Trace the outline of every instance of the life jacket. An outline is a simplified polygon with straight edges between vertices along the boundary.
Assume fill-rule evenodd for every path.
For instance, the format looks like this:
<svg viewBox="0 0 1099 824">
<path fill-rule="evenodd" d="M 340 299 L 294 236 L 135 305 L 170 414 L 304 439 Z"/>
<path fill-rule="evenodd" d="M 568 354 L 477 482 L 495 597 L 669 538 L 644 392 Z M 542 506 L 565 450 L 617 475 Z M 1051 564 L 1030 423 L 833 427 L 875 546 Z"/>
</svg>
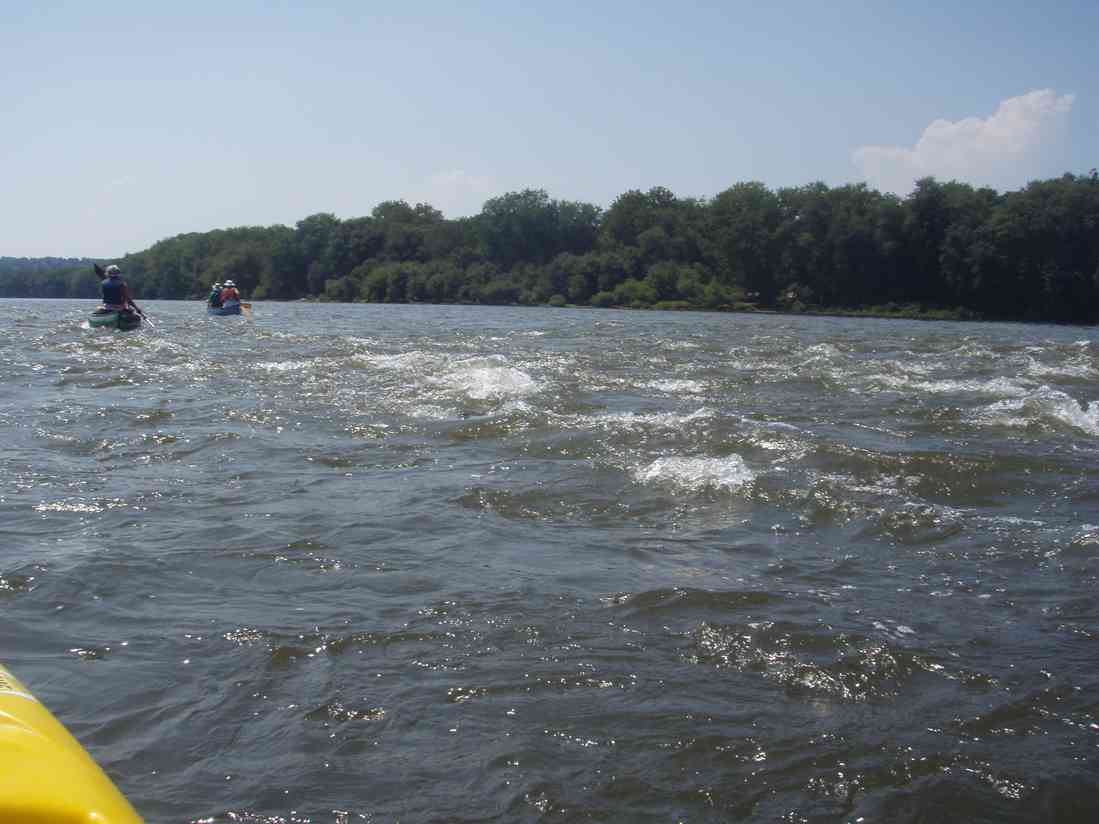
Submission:
<svg viewBox="0 0 1099 824">
<path fill-rule="evenodd" d="M 209 305 L 216 308 L 222 306 L 221 293 L 217 290 L 212 290 L 208 298 Z"/>
<path fill-rule="evenodd" d="M 234 286 L 222 290 L 220 296 L 222 303 L 231 302 L 240 302 L 240 295 Z"/>
<path fill-rule="evenodd" d="M 111 277 L 106 277 L 101 284 L 102 298 L 104 305 L 109 306 L 120 307 L 124 307 L 124 282 L 121 278 Z"/>
</svg>

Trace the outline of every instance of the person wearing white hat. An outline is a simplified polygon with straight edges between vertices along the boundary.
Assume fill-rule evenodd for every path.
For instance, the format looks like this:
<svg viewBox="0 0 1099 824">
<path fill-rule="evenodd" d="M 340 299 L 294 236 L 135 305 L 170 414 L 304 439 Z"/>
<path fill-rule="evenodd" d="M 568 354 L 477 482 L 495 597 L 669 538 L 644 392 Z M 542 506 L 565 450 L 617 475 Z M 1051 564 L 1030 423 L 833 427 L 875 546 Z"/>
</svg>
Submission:
<svg viewBox="0 0 1099 824">
<path fill-rule="evenodd" d="M 216 308 L 222 306 L 221 295 L 222 284 L 220 282 L 216 282 L 212 285 L 210 294 L 208 296 L 208 306 Z"/>
<path fill-rule="evenodd" d="M 220 295 L 222 304 L 237 303 L 241 303 L 241 297 L 234 283 L 231 279 L 227 279 L 224 283 Z"/>
</svg>

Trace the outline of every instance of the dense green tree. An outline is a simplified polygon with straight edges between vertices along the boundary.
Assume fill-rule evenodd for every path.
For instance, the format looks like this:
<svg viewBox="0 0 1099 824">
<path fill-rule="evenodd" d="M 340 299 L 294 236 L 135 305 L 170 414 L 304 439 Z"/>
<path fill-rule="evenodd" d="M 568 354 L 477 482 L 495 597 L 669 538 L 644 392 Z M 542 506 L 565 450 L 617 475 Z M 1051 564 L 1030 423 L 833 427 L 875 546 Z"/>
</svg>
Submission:
<svg viewBox="0 0 1099 824">
<path fill-rule="evenodd" d="M 491 199 L 484 204 L 477 223 L 478 234 L 485 256 L 491 261 L 508 269 L 521 262 L 545 263 L 562 252 L 581 254 L 593 248 L 598 227 L 599 209 L 590 205 L 551 200 L 544 190 L 527 189 Z"/>
<path fill-rule="evenodd" d="M 781 251 L 778 242 L 782 214 L 779 198 L 761 183 L 751 182 L 735 185 L 716 196 L 712 204 L 714 235 L 725 283 L 740 285 L 757 295 L 763 304 L 773 304 L 780 285 L 776 277 Z"/>
<path fill-rule="evenodd" d="M 297 223 L 295 241 L 298 249 L 299 259 L 304 268 L 306 286 L 309 294 L 317 294 L 323 290 L 325 281 L 333 272 L 328 268 L 332 262 L 326 258 L 325 254 L 340 223 L 339 219 L 330 213 L 318 213 L 305 218 Z"/>
</svg>

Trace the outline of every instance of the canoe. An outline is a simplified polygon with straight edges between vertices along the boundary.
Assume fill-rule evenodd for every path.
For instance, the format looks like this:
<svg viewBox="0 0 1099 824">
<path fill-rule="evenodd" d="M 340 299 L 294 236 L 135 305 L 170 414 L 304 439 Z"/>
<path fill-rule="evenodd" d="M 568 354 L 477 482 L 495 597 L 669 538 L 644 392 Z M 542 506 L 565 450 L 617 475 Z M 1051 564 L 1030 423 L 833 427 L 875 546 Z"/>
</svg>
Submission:
<svg viewBox="0 0 1099 824">
<path fill-rule="evenodd" d="M 219 307 L 208 306 L 207 311 L 208 315 L 218 316 L 239 315 L 242 313 L 242 307 L 240 303 L 230 303 Z"/>
<path fill-rule="evenodd" d="M 93 822 L 100 824 L 141 824 L 142 819 L 96 763 L 56 718 L 16 678 L 0 665 L 0 821 L 30 824 Z"/>
<path fill-rule="evenodd" d="M 108 310 L 100 309 L 90 315 L 88 321 L 90 326 L 94 328 L 104 327 L 125 330 L 130 330 L 139 328 L 141 324 L 141 317 L 135 313 L 116 310 Z"/>
</svg>

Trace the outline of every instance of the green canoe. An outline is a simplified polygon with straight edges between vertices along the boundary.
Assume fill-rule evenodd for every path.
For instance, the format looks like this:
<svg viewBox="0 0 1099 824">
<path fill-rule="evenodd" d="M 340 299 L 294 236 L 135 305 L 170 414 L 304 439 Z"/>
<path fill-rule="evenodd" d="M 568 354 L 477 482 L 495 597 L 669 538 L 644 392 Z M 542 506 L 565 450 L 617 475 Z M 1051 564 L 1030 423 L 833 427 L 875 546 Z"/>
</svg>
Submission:
<svg viewBox="0 0 1099 824">
<path fill-rule="evenodd" d="M 88 321 L 90 326 L 94 328 L 98 327 L 115 328 L 123 330 L 132 330 L 141 326 L 141 317 L 134 312 L 126 311 L 100 309 L 90 315 Z"/>
</svg>

